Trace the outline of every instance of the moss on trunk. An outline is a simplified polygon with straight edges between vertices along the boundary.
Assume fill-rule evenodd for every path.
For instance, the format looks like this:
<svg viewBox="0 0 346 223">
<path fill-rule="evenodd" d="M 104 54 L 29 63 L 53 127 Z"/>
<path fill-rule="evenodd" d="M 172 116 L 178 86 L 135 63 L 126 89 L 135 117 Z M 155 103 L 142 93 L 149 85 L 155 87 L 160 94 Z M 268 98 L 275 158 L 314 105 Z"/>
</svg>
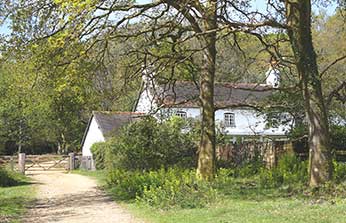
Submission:
<svg viewBox="0 0 346 223">
<path fill-rule="evenodd" d="M 309 185 L 315 187 L 320 185 L 331 179 L 332 175 L 332 163 L 329 142 L 329 133 L 327 113 L 322 92 L 322 88 L 321 79 L 319 75 L 316 59 L 316 54 L 313 47 L 311 31 L 311 4 L 310 0 L 286 0 L 286 15 L 288 26 L 289 26 L 288 33 L 295 58 L 296 65 L 301 83 L 302 92 L 305 102 L 305 111 L 307 116 L 309 127 L 309 172 L 310 176 Z"/>
</svg>

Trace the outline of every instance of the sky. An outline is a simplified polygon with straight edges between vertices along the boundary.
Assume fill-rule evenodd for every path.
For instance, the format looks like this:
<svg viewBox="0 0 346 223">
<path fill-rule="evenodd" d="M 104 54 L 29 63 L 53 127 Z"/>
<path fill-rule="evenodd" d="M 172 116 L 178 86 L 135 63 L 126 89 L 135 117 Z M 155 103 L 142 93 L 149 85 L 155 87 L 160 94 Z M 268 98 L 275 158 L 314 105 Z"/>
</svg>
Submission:
<svg viewBox="0 0 346 223">
<path fill-rule="evenodd" d="M 328 4 L 327 6 L 315 5 L 314 4 L 313 9 L 316 13 L 317 12 L 321 10 L 325 10 L 328 15 L 330 15 L 334 13 L 336 6 L 336 4 Z M 265 5 L 266 0 L 253 0 L 254 8 L 255 9 L 262 10 L 260 11 L 265 10 L 266 4 Z M 5 25 L 0 26 L 0 35 L 3 34 L 8 34 L 10 33 L 10 29 L 8 28 L 8 24 L 3 24 Z M 153 1 L 151 0 L 137 0 L 138 3 L 147 3 Z"/>
<path fill-rule="evenodd" d="M 6 34 L 10 32 L 10 31 L 7 27 L 6 25 L 2 25 L 4 26 L 0 26 L 0 36 L 2 34 Z"/>
</svg>

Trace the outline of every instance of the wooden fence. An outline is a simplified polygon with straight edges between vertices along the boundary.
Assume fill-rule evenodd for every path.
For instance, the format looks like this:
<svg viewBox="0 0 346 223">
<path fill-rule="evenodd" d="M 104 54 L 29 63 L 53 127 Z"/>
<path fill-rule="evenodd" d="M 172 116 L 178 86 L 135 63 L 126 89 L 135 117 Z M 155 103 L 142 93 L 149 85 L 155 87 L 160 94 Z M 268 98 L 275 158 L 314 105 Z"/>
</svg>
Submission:
<svg viewBox="0 0 346 223">
<path fill-rule="evenodd" d="M 292 145 L 290 142 L 280 141 L 272 141 L 264 142 L 252 141 L 245 142 L 234 144 L 226 144 L 218 145 L 216 149 L 216 156 L 218 160 L 231 162 L 234 166 L 239 166 L 248 161 L 257 159 L 261 159 L 265 162 L 268 167 L 272 167 L 276 165 L 280 155 L 286 152 L 293 152 Z"/>
</svg>

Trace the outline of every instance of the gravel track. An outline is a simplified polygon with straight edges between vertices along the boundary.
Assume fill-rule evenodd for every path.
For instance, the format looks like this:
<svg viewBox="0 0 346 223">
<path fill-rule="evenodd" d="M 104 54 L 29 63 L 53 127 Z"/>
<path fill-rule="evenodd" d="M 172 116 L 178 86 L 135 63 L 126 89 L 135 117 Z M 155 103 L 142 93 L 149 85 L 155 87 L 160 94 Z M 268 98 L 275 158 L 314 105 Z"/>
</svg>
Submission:
<svg viewBox="0 0 346 223">
<path fill-rule="evenodd" d="M 72 174 L 59 172 L 44 172 L 31 175 L 38 187 L 37 199 L 35 203 L 30 207 L 28 212 L 22 220 L 23 223 L 47 223 L 51 222 L 58 223 L 135 223 L 145 223 L 137 219 L 136 219 L 124 209 L 118 205 L 102 192 L 97 186 L 96 181 L 88 177 L 76 174 Z"/>
</svg>

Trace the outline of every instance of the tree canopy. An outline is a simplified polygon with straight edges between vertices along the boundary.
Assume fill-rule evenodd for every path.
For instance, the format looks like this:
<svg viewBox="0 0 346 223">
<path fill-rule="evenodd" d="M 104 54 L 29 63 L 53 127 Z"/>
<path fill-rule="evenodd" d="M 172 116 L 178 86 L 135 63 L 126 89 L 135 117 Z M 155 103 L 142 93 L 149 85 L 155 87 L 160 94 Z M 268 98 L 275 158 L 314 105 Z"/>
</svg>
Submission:
<svg viewBox="0 0 346 223">
<path fill-rule="evenodd" d="M 140 82 L 143 71 L 148 70 L 160 81 L 169 82 L 182 79 L 195 81 L 200 86 L 200 105 L 202 109 L 202 126 L 197 173 L 201 178 L 212 179 L 215 172 L 215 129 L 213 93 L 215 81 L 256 81 L 261 84 L 269 60 L 275 60 L 282 71 L 284 84 L 278 91 L 293 93 L 303 99 L 301 104 L 309 124 L 311 185 L 317 186 L 330 178 L 331 160 L 329 146 L 328 112 L 332 111 L 339 117 L 343 117 L 345 102 L 344 45 L 342 40 L 330 48 L 329 40 L 344 37 L 344 5 L 340 4 L 338 11 L 333 17 L 312 17 L 312 1 L 266 1 L 267 10 L 254 9 L 252 1 L 238 1 L 216 0 L 204 1 L 184 0 L 180 1 L 160 0 L 143 3 L 129 0 L 122 1 L 110 0 L 75 0 L 25 1 L 19 0 L 1 3 L 1 18 L 9 18 L 12 34 L 4 42 L 4 67 L 13 65 L 18 68 L 18 73 L 4 80 L 4 91 L 11 91 L 6 86 L 14 81 L 13 77 L 29 77 L 27 81 L 18 81 L 18 89 L 33 94 L 32 98 L 44 100 L 35 109 L 44 111 L 45 119 L 54 129 L 54 138 L 64 150 L 67 144 L 75 145 L 82 129 L 86 111 L 99 108 L 117 110 L 129 108 Z M 17 114 L 6 115 L 6 111 L 10 106 L 4 105 L 4 120 L 9 119 L 20 133 L 14 134 L 16 143 L 20 145 L 27 140 L 21 136 L 31 125 L 27 113 L 34 104 L 24 97 L 11 97 L 11 102 L 19 108 Z M 287 105 L 295 104 L 291 97 L 279 97 L 279 101 L 288 100 Z M 26 70 L 25 75 L 20 71 L 23 66 Z"/>
</svg>

